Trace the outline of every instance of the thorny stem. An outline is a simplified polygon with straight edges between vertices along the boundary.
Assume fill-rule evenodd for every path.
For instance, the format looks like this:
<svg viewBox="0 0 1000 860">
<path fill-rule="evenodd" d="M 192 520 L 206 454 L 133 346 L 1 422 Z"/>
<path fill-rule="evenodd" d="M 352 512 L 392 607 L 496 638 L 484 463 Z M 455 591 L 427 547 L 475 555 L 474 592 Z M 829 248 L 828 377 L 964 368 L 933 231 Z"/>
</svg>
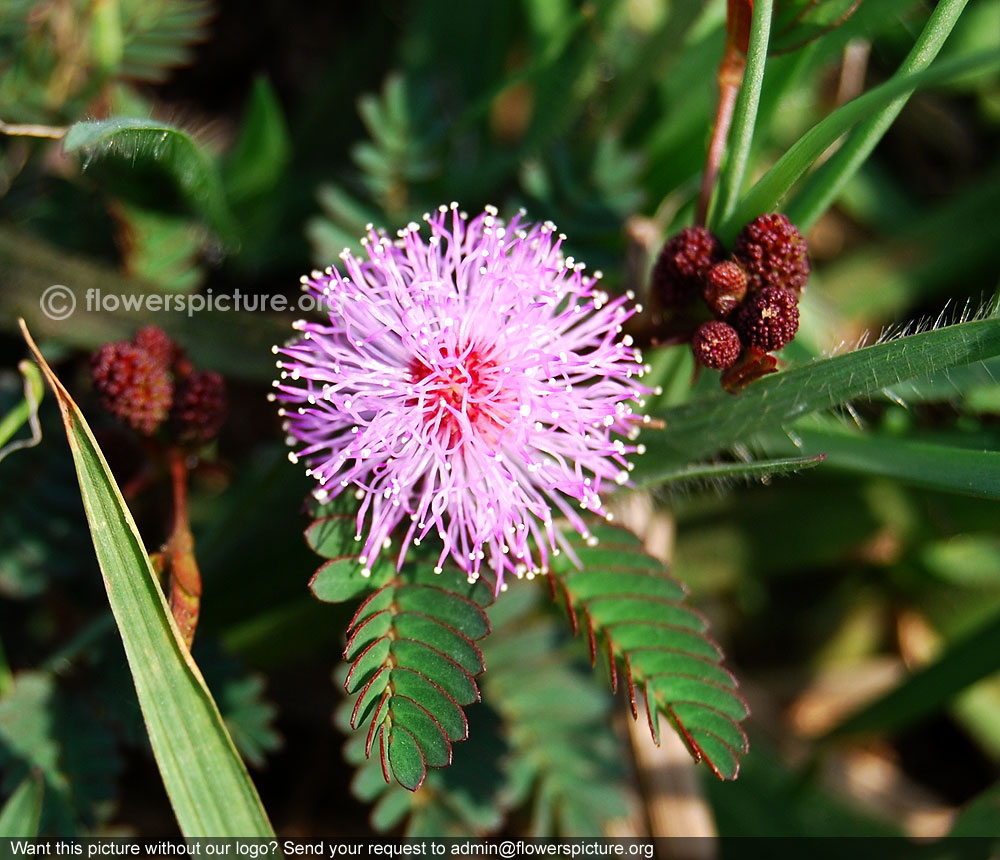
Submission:
<svg viewBox="0 0 1000 860">
<path fill-rule="evenodd" d="M 201 579 L 194 553 L 194 543 L 189 524 L 187 498 L 187 468 L 183 449 L 172 447 L 167 451 L 174 499 L 174 520 L 173 529 L 166 546 L 166 565 L 169 572 L 169 605 L 175 621 L 185 643 L 190 648 L 199 619 L 201 588 Z"/>
</svg>

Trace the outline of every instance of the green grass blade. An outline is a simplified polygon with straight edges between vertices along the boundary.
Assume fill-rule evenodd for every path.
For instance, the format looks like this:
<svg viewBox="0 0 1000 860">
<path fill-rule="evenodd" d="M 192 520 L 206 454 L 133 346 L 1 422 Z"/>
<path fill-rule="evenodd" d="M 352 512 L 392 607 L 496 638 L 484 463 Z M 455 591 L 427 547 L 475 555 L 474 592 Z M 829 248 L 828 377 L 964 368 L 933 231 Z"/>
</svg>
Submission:
<svg viewBox="0 0 1000 860">
<path fill-rule="evenodd" d="M 81 494 L 110 603 L 123 643 L 155 758 L 182 833 L 188 837 L 273 836 L 273 832 L 254 787 L 226 729 L 218 709 L 198 669 L 183 644 L 154 575 L 135 524 L 92 433 L 81 412 L 39 352 L 22 321 L 22 332 L 58 401 L 78 475 Z"/>
<path fill-rule="evenodd" d="M 701 481 L 725 479 L 756 479 L 765 480 L 775 475 L 795 472 L 819 465 L 824 459 L 823 454 L 809 456 L 789 457 L 745 462 L 699 463 L 679 468 L 674 471 L 658 475 L 655 483 L 662 484 L 687 481 Z M 640 481 L 637 486 L 643 486 Z"/>
<path fill-rule="evenodd" d="M 732 213 L 742 186 L 751 148 L 766 64 L 774 0 L 758 0 L 753 6 L 746 64 L 743 78 L 734 110 L 732 126 L 730 130 L 725 161 L 720 171 L 716 191 L 708 220 L 710 229 L 717 223 L 726 221 Z"/>
<path fill-rule="evenodd" d="M 718 227 L 717 233 L 724 242 L 730 243 L 742 226 L 761 213 L 776 210 L 785 196 L 795 183 L 830 146 L 859 123 L 896 99 L 923 87 L 942 84 L 972 73 L 983 73 L 1000 68 L 1000 55 L 995 51 L 983 51 L 970 56 L 941 61 L 930 68 L 907 75 L 898 75 L 834 111 L 800 137 L 745 196 L 728 219 Z"/>
<path fill-rule="evenodd" d="M 842 147 L 810 176 L 803 188 L 786 208 L 786 215 L 803 231 L 808 230 L 838 196 L 843 187 L 865 161 L 897 117 L 909 98 L 910 93 L 904 93 L 856 128 Z M 897 71 L 897 75 L 909 75 L 927 68 L 936 57 L 969 0 L 943 0 L 934 9 L 918 40 Z"/>
<path fill-rule="evenodd" d="M 906 726 L 939 709 L 965 688 L 1000 669 L 1000 616 L 994 616 L 990 621 L 951 647 L 934 662 L 917 672 L 883 697 L 847 718 L 826 735 L 830 738 L 861 733 L 885 733 Z"/>
<path fill-rule="evenodd" d="M 795 428 L 795 434 L 801 444 L 793 447 L 802 453 L 825 454 L 827 466 L 867 475 L 894 478 L 914 486 L 988 499 L 1000 499 L 1000 451 L 975 450 L 896 437 L 821 430 L 802 430 Z M 779 453 L 792 444 L 786 440 L 786 445 L 765 446 L 768 451 Z"/>
<path fill-rule="evenodd" d="M 69 128 L 63 142 L 64 152 L 81 151 L 85 166 L 100 158 L 117 158 L 127 162 L 150 161 L 167 172 L 192 207 L 225 242 L 236 242 L 236 228 L 218 169 L 213 159 L 189 134 L 178 128 L 149 119 L 116 117 L 106 120 L 76 123 Z"/>
<path fill-rule="evenodd" d="M 27 775 L 0 811 L 0 838 L 34 837 L 38 835 L 38 828 L 41 815 L 44 786 L 44 781 L 38 773 Z"/>
<path fill-rule="evenodd" d="M 988 319 L 951 326 L 875 345 L 842 355 L 820 360 L 761 379 L 737 396 L 721 393 L 659 411 L 655 416 L 665 421 L 665 429 L 643 431 L 647 454 L 637 458 L 633 479 L 638 483 L 656 483 L 679 468 L 732 445 L 747 442 L 762 432 L 783 428 L 804 415 L 839 405 L 855 398 L 868 398 L 887 387 L 926 376 L 951 367 L 963 366 L 1000 354 L 1000 319 Z"/>
</svg>

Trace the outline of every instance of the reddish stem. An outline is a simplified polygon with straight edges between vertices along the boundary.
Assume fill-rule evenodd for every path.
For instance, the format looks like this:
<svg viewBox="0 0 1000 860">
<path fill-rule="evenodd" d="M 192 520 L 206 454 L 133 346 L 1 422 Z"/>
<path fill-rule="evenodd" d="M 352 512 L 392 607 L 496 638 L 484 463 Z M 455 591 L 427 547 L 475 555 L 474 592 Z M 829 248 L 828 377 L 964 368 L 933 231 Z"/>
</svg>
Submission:
<svg viewBox="0 0 1000 860">
<path fill-rule="evenodd" d="M 705 225 L 712 195 L 719 173 L 733 116 L 736 101 L 745 68 L 745 57 L 731 42 L 727 42 L 725 53 L 719 67 L 718 80 L 720 93 L 713 131 L 701 184 L 696 213 L 696 225 Z"/>
<path fill-rule="evenodd" d="M 174 501 L 174 526 L 166 547 L 167 565 L 170 574 L 169 589 L 169 605 L 175 621 L 185 643 L 190 648 L 198 622 L 202 587 L 200 574 L 194 554 L 194 543 L 189 524 L 187 497 L 187 469 L 184 452 L 176 447 L 169 449 L 168 454 Z"/>
</svg>

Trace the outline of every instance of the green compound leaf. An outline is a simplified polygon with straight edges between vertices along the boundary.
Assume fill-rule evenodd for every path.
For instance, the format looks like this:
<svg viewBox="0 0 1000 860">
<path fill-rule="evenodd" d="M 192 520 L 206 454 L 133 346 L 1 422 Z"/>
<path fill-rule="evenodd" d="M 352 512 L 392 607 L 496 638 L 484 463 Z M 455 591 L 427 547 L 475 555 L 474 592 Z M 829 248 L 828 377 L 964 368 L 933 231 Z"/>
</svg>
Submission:
<svg viewBox="0 0 1000 860">
<path fill-rule="evenodd" d="M 82 413 L 41 355 L 22 320 L 21 329 L 59 404 L 78 476 L 81 494 L 110 605 L 122 640 L 155 758 L 182 833 L 188 836 L 274 836 L 255 789 L 227 731 L 216 704 L 178 632 L 132 518 L 103 455 Z"/>
<path fill-rule="evenodd" d="M 488 610 L 492 631 L 482 644 L 490 670 L 482 679 L 484 702 L 473 711 L 468 741 L 454 746 L 454 740 L 465 736 L 465 719 L 460 708 L 454 707 L 460 732 L 446 732 L 453 745 L 453 763 L 444 770 L 429 770 L 419 793 L 408 792 L 397 783 L 387 784 L 376 756 L 365 759 L 365 736 L 360 731 L 348 740 L 344 757 L 357 768 L 351 790 L 360 801 L 373 804 L 371 823 L 379 831 L 397 826 L 405 819 L 404 832 L 407 837 L 427 836 L 482 837 L 498 832 L 509 810 L 522 808 L 530 817 L 527 834 L 543 837 L 562 836 L 580 837 L 605 835 L 612 821 L 624 819 L 636 804 L 631 785 L 633 776 L 624 763 L 629 756 L 609 719 L 615 700 L 594 675 L 537 583 L 515 582 Z M 393 675 L 396 698 L 418 698 L 434 688 L 412 672 Z M 431 745 L 441 737 L 417 710 L 410 726 L 431 766 Z M 350 703 L 335 716 L 338 726 L 350 731 Z M 427 732 L 427 744 L 419 734 Z"/>
<path fill-rule="evenodd" d="M 147 83 L 159 83 L 166 79 L 170 69 L 190 62 L 193 55 L 192 45 L 206 38 L 209 23 L 214 14 L 213 4 L 204 0 L 157 0 L 157 2 L 128 2 L 106 5 L 116 13 L 114 26 L 120 28 L 119 38 L 122 46 L 120 74 L 124 77 Z"/>
<path fill-rule="evenodd" d="M 661 565 L 644 552 L 640 540 L 624 529 L 602 523 L 592 529 L 598 543 L 592 546 L 579 535 L 565 535 L 579 566 L 563 556 L 555 558 L 551 577 L 555 587 L 561 592 L 574 627 L 582 626 L 588 636 L 592 662 L 596 662 L 599 650 L 606 656 L 613 689 L 617 689 L 619 670 L 623 671 L 634 717 L 638 716 L 636 689 L 644 694 L 648 721 L 655 740 L 659 741 L 659 714 L 663 715 L 679 734 L 696 760 L 705 762 L 720 779 L 735 779 L 739 770 L 739 756 L 747 751 L 747 738 L 740 724 L 749 713 L 745 702 L 736 691 L 737 680 L 721 664 L 721 650 L 706 634 L 707 620 L 682 602 L 684 587 L 664 575 Z"/>
<path fill-rule="evenodd" d="M 428 768 L 446 767 L 452 761 L 452 743 L 467 738 L 468 726 L 463 707 L 480 699 L 475 678 L 484 671 L 484 660 L 476 641 L 490 633 L 489 621 L 482 607 L 492 602 L 492 591 L 482 583 L 469 584 L 463 573 L 452 567 L 437 575 L 428 563 L 411 563 L 363 601 L 349 627 L 344 659 L 351 661 L 344 684 L 347 692 L 356 694 L 349 725 L 356 730 L 367 724 L 365 752 L 369 757 L 376 749 L 386 782 L 393 776 L 400 785 L 412 791 L 424 784 Z M 319 540 L 314 532 L 315 546 L 332 546 Z"/>
<path fill-rule="evenodd" d="M 236 228 L 216 163 L 192 137 L 181 129 L 154 120 L 130 117 L 116 117 L 108 120 L 76 123 L 69 128 L 62 144 L 66 153 L 81 151 L 86 166 L 96 159 L 113 158 L 127 162 L 133 167 L 138 163 L 149 163 L 167 172 L 189 204 L 224 241 L 235 242 Z"/>
<path fill-rule="evenodd" d="M 317 598 L 326 602 L 336 603 L 348 601 L 385 584 L 394 574 L 394 566 L 385 556 L 380 556 L 373 564 L 370 574 L 366 576 L 357 556 L 356 527 L 356 517 L 345 513 L 337 513 L 316 519 L 305 532 L 307 542 L 315 553 L 330 560 L 320 567 L 310 582 L 310 589 Z"/>
<path fill-rule="evenodd" d="M 532 813 L 527 834 L 538 837 L 589 837 L 606 835 L 612 821 L 625 818 L 635 801 L 631 787 L 632 776 L 624 763 L 630 758 L 612 724 L 615 700 L 580 655 L 579 643 L 569 640 L 565 626 L 546 603 L 544 589 L 537 583 L 517 582 L 489 609 L 494 630 L 483 646 L 490 669 L 483 680 L 484 701 L 501 715 L 510 750 L 505 759 L 504 805 L 514 807 L 529 806 Z"/>
</svg>

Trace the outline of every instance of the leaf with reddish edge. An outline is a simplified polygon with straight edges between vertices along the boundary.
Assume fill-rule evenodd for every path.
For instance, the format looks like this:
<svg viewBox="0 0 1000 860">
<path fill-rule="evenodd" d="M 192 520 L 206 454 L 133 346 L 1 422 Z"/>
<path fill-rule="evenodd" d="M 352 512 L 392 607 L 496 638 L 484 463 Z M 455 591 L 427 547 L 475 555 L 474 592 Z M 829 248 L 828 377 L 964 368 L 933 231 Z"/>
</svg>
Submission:
<svg viewBox="0 0 1000 860">
<path fill-rule="evenodd" d="M 480 584 L 470 585 L 461 571 L 449 568 L 440 575 L 429 573 L 426 563 L 406 566 L 362 603 L 349 626 L 344 658 L 353 661 L 346 675 L 345 688 L 357 695 L 349 724 L 356 729 L 367 723 L 366 756 L 370 756 L 376 737 L 384 776 L 413 791 L 423 783 L 428 767 L 444 767 L 451 763 L 452 743 L 466 738 L 469 727 L 462 707 L 480 699 L 475 677 L 484 670 L 482 654 L 476 642 L 489 632 L 489 622 L 482 608 L 492 599 L 492 591 Z"/>
<path fill-rule="evenodd" d="M 622 621 L 642 621 L 657 622 L 701 632 L 708 628 L 707 621 L 700 614 L 676 601 L 643 595 L 618 594 L 620 595 L 602 595 L 585 602 L 596 625 L 606 625 Z"/>
<path fill-rule="evenodd" d="M 479 693 L 472 676 L 450 657 L 425 643 L 409 639 L 397 639 L 392 642 L 390 652 L 400 666 L 412 669 L 435 679 L 436 683 L 461 705 L 466 705 L 479 700 Z"/>
<path fill-rule="evenodd" d="M 395 616 L 395 628 L 400 638 L 417 640 L 432 646 L 455 661 L 468 673 L 474 676 L 480 674 L 485 668 L 481 651 L 473 641 L 445 623 L 420 613 L 404 612 Z"/>
<path fill-rule="evenodd" d="M 392 615 L 386 610 L 381 610 L 368 617 L 352 631 L 344 650 L 343 654 L 344 660 L 354 660 L 356 656 L 373 642 L 387 635 L 392 625 Z"/>
<path fill-rule="evenodd" d="M 470 600 L 462 596 L 435 586 L 417 585 L 408 585 L 397 589 L 395 600 L 401 610 L 416 612 L 431 616 L 457 630 L 470 639 L 479 639 L 488 634 L 490 629 L 488 618 L 481 608 Z"/>
<path fill-rule="evenodd" d="M 366 740 L 365 752 L 366 756 L 370 756 L 373 740 L 373 734 L 376 728 L 381 728 L 384 732 L 384 722 L 389 696 L 388 691 L 384 692 L 372 717 L 371 723 Z"/>
<path fill-rule="evenodd" d="M 614 640 L 617 647 L 628 653 L 637 648 L 644 647 L 675 647 L 693 655 L 698 655 L 717 662 L 723 655 L 718 645 L 701 634 L 685 628 L 654 622 L 625 622 L 604 625 Z"/>
<path fill-rule="evenodd" d="M 397 694 L 392 697 L 391 712 L 393 723 L 404 723 L 416 741 L 428 766 L 437 768 L 450 765 L 452 756 L 452 747 L 447 735 L 440 724 L 426 708 L 409 698 Z"/>
<path fill-rule="evenodd" d="M 615 526 L 596 521 L 591 530 L 605 548 L 601 552 L 569 536 L 580 564 L 579 568 L 561 557 L 553 559 L 554 592 L 563 594 L 576 617 L 585 617 L 592 659 L 596 653 L 597 637 L 610 662 L 612 688 L 617 687 L 617 661 L 622 660 L 633 717 L 638 718 L 636 688 L 639 684 L 644 695 L 646 715 L 654 741 L 660 742 L 659 715 L 663 715 L 679 734 L 696 760 L 703 760 L 723 780 L 737 777 L 740 756 L 747 751 L 746 735 L 739 724 L 749 714 L 746 704 L 736 691 L 737 680 L 722 664 L 722 650 L 706 635 L 707 621 L 700 613 L 681 602 L 686 592 L 683 585 L 663 575 L 663 565 L 644 551 L 637 537 Z"/>
<path fill-rule="evenodd" d="M 644 696 L 647 719 L 651 734 L 656 745 L 660 747 L 661 741 L 658 714 L 655 695 L 651 693 L 649 681 L 645 684 Z"/>
<path fill-rule="evenodd" d="M 364 600 L 357 610 L 348 626 L 349 631 L 372 615 L 385 609 L 387 609 L 392 602 L 394 594 L 393 589 L 389 587 L 383 587 Z"/>
<path fill-rule="evenodd" d="M 604 595 L 648 595 L 662 598 L 666 592 L 664 582 L 675 587 L 671 600 L 680 601 L 687 597 L 687 591 L 682 584 L 663 576 L 650 577 L 647 573 L 641 574 L 623 571 L 616 571 L 602 565 L 599 570 L 592 570 L 573 584 L 575 596 L 579 599 L 588 599 Z M 569 573 L 565 579 L 573 581 L 573 574 Z M 598 563 L 591 559 L 591 564 Z"/>
<path fill-rule="evenodd" d="M 617 662 L 615 658 L 613 641 L 609 638 L 605 636 L 607 651 L 607 656 L 611 683 L 612 693 L 617 693 L 618 687 Z"/>
<path fill-rule="evenodd" d="M 422 785 L 427 773 L 427 762 L 422 749 L 411 732 L 399 724 L 392 726 L 389 736 L 388 757 L 393 774 L 401 785 L 409 790 L 414 791 Z"/>
<path fill-rule="evenodd" d="M 317 599 L 330 603 L 338 603 L 350 600 L 384 583 L 387 578 L 385 574 L 379 576 L 374 573 L 369 577 L 362 576 L 361 567 L 355 557 L 343 557 L 325 562 L 312 577 L 309 583 L 309 588 Z"/>
<path fill-rule="evenodd" d="M 345 685 L 346 692 L 353 692 L 370 680 L 381 668 L 389 654 L 391 644 L 389 637 L 385 636 L 373 642 L 365 648 L 352 665 L 348 673 Z"/>
<path fill-rule="evenodd" d="M 588 644 L 591 664 L 593 667 L 596 663 L 596 643 L 593 620 L 587 607 L 585 606 L 582 611 L 584 618 L 588 639 Z"/>
<path fill-rule="evenodd" d="M 389 767 L 388 753 L 386 741 L 386 727 L 384 722 L 380 724 L 378 731 L 379 743 L 379 755 L 383 776 L 386 783 L 391 783 Z"/>
<path fill-rule="evenodd" d="M 463 710 L 456 701 L 437 685 L 422 675 L 404 667 L 398 667 L 392 670 L 391 678 L 396 695 L 406 696 L 416 701 L 424 703 L 424 707 L 435 716 L 451 741 L 461 741 L 468 737 L 468 723 Z"/>
<path fill-rule="evenodd" d="M 644 648 L 635 649 L 632 653 L 633 662 L 639 664 L 643 673 L 649 677 L 689 676 L 711 681 L 725 687 L 735 688 L 737 683 L 732 673 L 716 662 L 672 648 Z"/>
<path fill-rule="evenodd" d="M 352 712 L 350 723 L 355 730 L 368 716 L 369 710 L 377 698 L 382 695 L 390 679 L 388 666 L 382 665 L 367 683 L 359 695 Z"/>
<path fill-rule="evenodd" d="M 628 687 L 629 703 L 634 721 L 638 719 L 638 713 L 637 704 L 634 681 L 631 665 L 631 659 L 629 654 L 626 650 L 625 655 L 625 671 Z M 608 645 L 613 654 L 614 649 L 612 644 Z"/>
</svg>

